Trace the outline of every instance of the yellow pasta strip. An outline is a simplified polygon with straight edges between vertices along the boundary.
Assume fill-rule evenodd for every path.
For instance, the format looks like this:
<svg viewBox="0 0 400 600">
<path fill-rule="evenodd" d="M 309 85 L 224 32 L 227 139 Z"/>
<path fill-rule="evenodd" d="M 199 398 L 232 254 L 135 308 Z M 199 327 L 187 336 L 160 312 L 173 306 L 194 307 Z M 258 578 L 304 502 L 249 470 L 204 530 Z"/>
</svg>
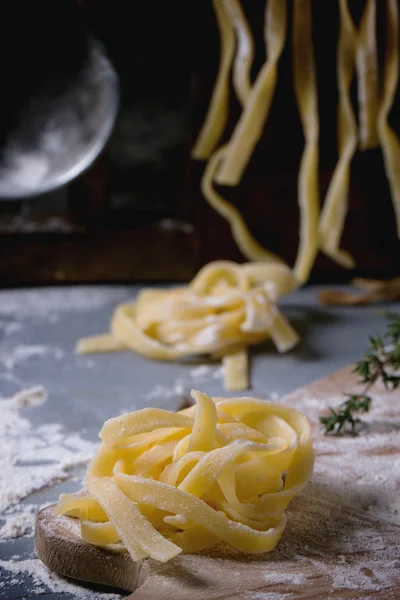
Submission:
<svg viewBox="0 0 400 600">
<path fill-rule="evenodd" d="M 248 229 L 238 209 L 220 195 L 214 188 L 213 183 L 220 164 L 224 162 L 227 146 L 221 146 L 208 161 L 201 183 L 201 189 L 205 198 L 212 208 L 229 223 L 233 237 L 244 256 L 249 260 L 262 261 L 281 261 L 280 257 L 264 249 L 254 238 Z"/>
<path fill-rule="evenodd" d="M 120 541 L 120 537 L 111 522 L 98 523 L 89 521 L 81 521 L 81 537 L 89 544 L 100 546 L 105 546 L 116 543 Z"/>
<path fill-rule="evenodd" d="M 300 339 L 298 335 L 284 316 L 278 313 L 275 317 L 271 331 L 271 337 L 277 348 L 279 352 L 283 353 L 288 351 L 294 347 L 298 343 Z"/>
<path fill-rule="evenodd" d="M 359 126 L 359 142 L 361 150 L 367 150 L 378 146 L 377 126 L 378 108 L 379 104 L 378 99 L 379 95 L 378 88 L 378 54 L 376 30 L 376 0 L 367 0 L 364 12 L 361 20 L 358 38 L 357 53 L 356 61 L 358 77 Z"/>
<path fill-rule="evenodd" d="M 236 421 L 221 423 L 219 417 L 219 422 L 216 427 L 221 431 L 227 440 L 231 441 L 235 439 L 243 439 L 264 444 L 266 443 L 266 439 L 264 435 L 259 431 L 251 428 L 244 424 Z M 219 416 L 223 412 L 219 410 L 217 412 Z"/>
<path fill-rule="evenodd" d="M 110 478 L 98 478 L 91 474 L 85 479 L 89 490 L 94 495 L 109 516 L 121 540 L 134 560 L 136 561 L 148 555 L 157 560 L 165 562 L 178 555 L 183 550 L 166 539 L 159 533 L 154 528 L 138 509 L 135 502 L 131 502 L 120 487 Z"/>
<path fill-rule="evenodd" d="M 157 444 L 153 446 L 148 450 L 139 456 L 133 463 L 131 469 L 138 475 L 142 477 L 149 477 L 153 469 L 162 467 L 172 456 L 176 442 L 173 441 L 162 444 Z"/>
<path fill-rule="evenodd" d="M 293 44 L 294 82 L 297 102 L 305 138 L 305 148 L 300 166 L 298 185 L 298 200 L 300 211 L 300 243 L 294 269 L 295 278 L 301 283 L 305 283 L 308 279 L 318 251 L 319 186 L 318 175 L 319 153 L 318 143 L 319 137 L 319 127 L 316 71 L 312 38 L 312 16 L 310 0 L 294 0 L 293 27 Z"/>
<path fill-rule="evenodd" d="M 277 67 L 286 39 L 286 31 L 287 5 L 286 0 L 269 0 L 266 7 L 265 28 L 265 36 L 267 60 L 261 69 L 256 79 L 235 130 L 224 154 L 224 159 L 216 177 L 217 183 L 232 186 L 238 184 L 260 138 L 271 106 L 275 90 L 277 78 Z"/>
<path fill-rule="evenodd" d="M 249 378 L 248 374 L 249 370 L 248 363 L 248 355 L 247 350 L 243 349 L 236 352 L 225 355 L 223 359 L 223 367 L 225 371 L 225 389 L 230 390 L 245 390 L 249 388 Z"/>
<path fill-rule="evenodd" d="M 273 445 L 257 444 L 253 442 L 245 440 L 237 440 L 227 446 L 209 451 L 196 465 L 179 486 L 180 489 L 193 495 L 200 498 L 205 494 L 218 478 L 221 472 L 231 465 L 241 454 L 251 451 L 259 451 L 265 453 L 272 453 L 277 450 Z"/>
<path fill-rule="evenodd" d="M 210 452 L 215 446 L 215 442 L 217 418 L 217 413 L 215 403 L 205 394 L 192 390 L 192 397 L 196 400 L 197 410 L 196 416 L 190 438 L 189 451 L 197 451 Z"/>
<path fill-rule="evenodd" d="M 269 514 L 257 505 L 257 494 L 248 492 L 246 496 L 252 498 L 253 503 L 240 502 L 237 495 L 237 471 L 232 469 L 227 469 L 218 476 L 218 483 L 226 499 L 219 502 L 220 506 L 229 516 L 234 518 L 239 522 L 246 522 L 250 526 L 259 529 L 262 522 L 262 529 L 268 529 L 277 518 L 275 514 Z M 268 493 L 278 491 L 282 484 L 281 478 L 277 481 L 267 476 Z M 254 489 L 254 482 L 250 482 L 250 487 Z M 259 473 L 261 477 L 265 474 L 260 469 Z M 258 484 L 255 489 L 261 489 Z M 254 467 L 259 466 L 255 462 Z"/>
<path fill-rule="evenodd" d="M 212 293 L 213 288 L 223 279 L 226 284 L 242 291 L 247 291 L 250 286 L 249 279 L 243 269 L 231 261 L 215 261 L 204 266 L 194 278 L 190 284 L 190 288 L 195 294 L 203 296 Z"/>
<path fill-rule="evenodd" d="M 148 504 L 164 511 L 174 505 L 174 510 L 190 519 L 233 547 L 244 552 L 255 554 L 265 553 L 274 549 L 286 525 L 286 519 L 283 515 L 278 526 L 267 531 L 256 531 L 242 524 L 231 521 L 222 513 L 216 511 L 210 507 L 203 501 L 177 488 L 155 481 L 143 480 L 134 476 L 119 474 L 116 478 L 118 484 L 127 496 L 134 502 L 145 494 Z"/>
<path fill-rule="evenodd" d="M 297 283 L 290 268 L 286 265 L 281 263 L 245 263 L 241 268 L 243 273 L 248 277 L 251 285 L 263 285 L 268 291 L 270 298 L 275 302 L 281 297 L 293 291 L 297 288 Z"/>
<path fill-rule="evenodd" d="M 357 35 L 348 8 L 347 0 L 339 0 L 340 16 L 340 27 L 337 62 L 337 73 L 339 93 L 338 120 L 338 137 L 339 159 L 330 183 L 321 214 L 319 229 L 320 246 L 325 254 L 346 268 L 352 268 L 355 264 L 353 259 L 348 252 L 340 249 L 340 243 L 348 208 L 348 199 L 351 161 L 356 150 L 358 137 L 356 121 L 351 103 L 350 90 L 354 72 Z"/>
<path fill-rule="evenodd" d="M 151 358 L 162 360 L 168 360 L 180 358 L 185 355 L 185 351 L 181 351 L 173 346 L 168 346 L 145 334 L 136 324 L 136 312 L 133 305 L 121 305 L 117 307 L 112 320 L 111 327 L 113 335 L 130 349 Z"/>
<path fill-rule="evenodd" d="M 205 456 L 205 452 L 197 451 L 192 451 L 180 456 L 173 458 L 174 462 L 166 466 L 160 477 L 160 481 L 167 484 L 177 486 L 179 483 L 201 459 Z"/>
<path fill-rule="evenodd" d="M 251 88 L 250 72 L 254 56 L 254 44 L 252 35 L 246 18 L 239 0 L 223 0 L 223 5 L 235 31 L 237 40 L 237 47 L 235 57 L 233 64 L 233 85 L 240 103 L 243 105 L 247 102 Z"/>
<path fill-rule="evenodd" d="M 180 439 L 189 433 L 189 429 L 185 429 L 181 427 L 167 427 L 165 428 L 161 428 L 154 431 L 138 434 L 128 438 L 124 439 L 122 443 L 117 445 L 116 448 L 121 448 L 129 450 L 139 450 L 140 453 L 144 451 L 151 443 L 167 441 L 173 439 Z"/>
<path fill-rule="evenodd" d="M 387 0 L 386 4 L 387 8 L 387 34 L 385 64 L 384 75 L 384 86 L 378 119 L 378 133 L 383 153 L 386 172 L 389 181 L 397 226 L 397 234 L 400 239 L 400 142 L 395 132 L 391 127 L 388 121 L 390 112 L 392 108 L 399 80 L 399 10 L 397 0 Z"/>
<path fill-rule="evenodd" d="M 220 34 L 221 46 L 221 54 L 219 70 L 212 95 L 206 118 L 192 151 L 193 158 L 203 160 L 209 157 L 217 145 L 225 128 L 228 116 L 229 90 L 229 79 L 235 45 L 235 40 L 232 26 L 225 12 L 222 0 L 213 0 L 213 4 L 216 16 Z"/>
<path fill-rule="evenodd" d="M 191 428 L 195 420 L 184 415 L 157 408 L 146 408 L 138 411 L 107 420 L 103 426 L 99 434 L 102 441 L 106 444 L 111 446 L 118 441 L 120 442 L 135 435 L 146 432 L 150 432 L 155 429 L 172 427 Z"/>
<path fill-rule="evenodd" d="M 109 334 L 103 334 L 90 337 L 88 337 L 78 341 L 76 348 L 76 354 L 89 354 L 94 352 L 98 353 L 105 352 L 105 353 L 115 351 L 122 350 L 126 347 L 116 338 Z"/>
<path fill-rule="evenodd" d="M 80 517 L 82 511 L 86 511 L 88 517 L 94 521 L 107 521 L 108 519 L 106 514 L 95 499 L 89 496 L 84 496 L 65 494 L 61 494 L 59 500 L 58 504 L 55 510 L 55 514 L 67 514 L 70 516 Z"/>
<path fill-rule="evenodd" d="M 209 548 L 215 545 L 219 540 L 215 534 L 199 526 L 193 526 L 190 530 L 171 535 L 172 540 L 181 547 L 184 552 L 189 553 L 195 553 Z"/>
</svg>

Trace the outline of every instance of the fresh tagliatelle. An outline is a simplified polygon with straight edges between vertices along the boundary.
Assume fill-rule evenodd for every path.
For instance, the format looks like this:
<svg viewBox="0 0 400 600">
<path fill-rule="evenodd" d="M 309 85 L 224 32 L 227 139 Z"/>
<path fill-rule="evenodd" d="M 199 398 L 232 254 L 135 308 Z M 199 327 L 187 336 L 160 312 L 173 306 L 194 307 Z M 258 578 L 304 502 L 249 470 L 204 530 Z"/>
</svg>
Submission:
<svg viewBox="0 0 400 600">
<path fill-rule="evenodd" d="M 164 360 L 174 360 L 189 356 L 206 355 L 223 358 L 225 369 L 225 388 L 234 390 L 247 389 L 249 385 L 246 351 L 248 346 L 259 343 L 270 337 L 280 352 L 286 352 L 298 342 L 298 336 L 284 316 L 279 311 L 276 305 L 278 299 L 296 288 L 296 282 L 289 268 L 280 263 L 246 263 L 242 265 L 227 261 L 216 261 L 205 266 L 189 285 L 170 289 L 143 289 L 134 303 L 118 305 L 111 322 L 111 330 L 109 334 L 85 338 L 78 342 L 77 352 L 81 354 L 113 351 L 128 349 L 153 359 Z"/>
<path fill-rule="evenodd" d="M 206 200 L 230 225 L 233 237 L 244 256 L 250 260 L 280 260 L 254 239 L 238 209 L 225 199 L 214 185 L 233 186 L 239 185 L 269 117 L 279 77 L 279 64 L 288 40 L 288 23 L 292 23 L 293 70 L 293 85 L 305 138 L 305 148 L 298 175 L 298 201 L 300 212 L 299 245 L 293 271 L 299 284 L 307 281 L 319 249 L 343 267 L 354 268 L 354 258 L 340 246 L 349 205 L 351 163 L 357 149 L 366 150 L 381 146 L 391 191 L 398 232 L 400 238 L 400 142 L 389 121 L 399 81 L 399 17 L 398 0 L 365 0 L 360 22 L 356 24 L 349 0 L 337 0 L 339 13 L 336 74 L 339 95 L 337 115 L 338 159 L 321 211 L 318 172 L 319 144 L 318 85 L 312 36 L 313 3 L 309 0 L 266 0 L 264 31 L 265 62 L 251 81 L 254 42 L 245 12 L 246 4 L 237 0 L 213 0 L 221 37 L 220 66 L 207 116 L 192 153 L 193 158 L 207 160 L 201 187 Z M 230 138 L 218 147 L 228 120 L 230 78 L 234 92 L 243 108 Z M 386 49 L 384 69 L 379 70 L 378 51 L 377 13 L 381 10 L 386 11 Z M 356 75 L 359 117 L 357 122 L 352 96 L 352 86 Z M 275 202 L 277 198 L 266 198 L 266 202 Z"/>
<path fill-rule="evenodd" d="M 127 550 L 134 561 L 148 557 L 165 563 L 184 551 L 190 553 L 207 549 L 222 542 L 244 553 L 259 554 L 274 550 L 286 525 L 285 508 L 304 487 L 311 476 L 314 462 L 309 423 L 301 413 L 286 406 L 246 397 L 233 399 L 211 398 L 200 392 L 192 391 L 196 405 L 176 413 L 156 408 L 146 408 L 106 421 L 100 433 L 101 445 L 86 474 L 86 486 L 90 495 L 61 495 L 55 513 L 80 518 L 82 538 L 90 544 L 105 547 L 117 544 Z"/>
</svg>

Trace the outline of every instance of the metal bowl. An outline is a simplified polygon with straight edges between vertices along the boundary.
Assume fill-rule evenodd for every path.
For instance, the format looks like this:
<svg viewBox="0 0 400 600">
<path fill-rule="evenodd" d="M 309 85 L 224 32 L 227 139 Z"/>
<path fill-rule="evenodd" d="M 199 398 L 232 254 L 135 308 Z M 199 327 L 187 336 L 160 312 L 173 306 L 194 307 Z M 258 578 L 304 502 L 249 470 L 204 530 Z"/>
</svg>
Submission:
<svg viewBox="0 0 400 600">
<path fill-rule="evenodd" d="M 102 46 L 98 41 L 90 39 L 88 56 L 77 73 L 70 77 L 60 89 L 60 84 L 52 86 L 51 81 L 41 93 L 32 99 L 22 115 L 17 127 L 8 137 L 5 144 L 0 150 L 0 198 L 12 200 L 39 195 L 57 188 L 69 182 L 83 172 L 97 157 L 109 138 L 117 115 L 119 100 L 118 77 Z"/>
</svg>

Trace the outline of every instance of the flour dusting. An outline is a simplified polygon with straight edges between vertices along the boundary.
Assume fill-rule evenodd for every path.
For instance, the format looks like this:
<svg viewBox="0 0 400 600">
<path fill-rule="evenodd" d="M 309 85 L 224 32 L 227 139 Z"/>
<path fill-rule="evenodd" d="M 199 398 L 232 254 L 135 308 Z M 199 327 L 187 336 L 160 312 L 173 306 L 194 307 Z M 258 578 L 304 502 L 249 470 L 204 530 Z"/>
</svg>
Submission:
<svg viewBox="0 0 400 600">
<path fill-rule="evenodd" d="M 198 385 L 210 382 L 214 379 L 219 379 L 223 378 L 223 365 L 218 366 L 203 364 L 195 367 L 190 370 L 186 379 L 178 378 L 168 385 L 156 384 L 149 391 L 145 397 L 147 403 L 158 399 L 163 399 L 178 398 L 182 396 L 189 396 L 192 388 L 194 384 Z"/>
<path fill-rule="evenodd" d="M 11 370 L 28 360 L 39 357 L 50 356 L 57 360 L 61 360 L 64 355 L 63 351 L 59 348 L 51 346 L 39 345 L 21 345 L 11 348 L 2 348 L 0 351 L 0 361 L 7 370 Z"/>
<path fill-rule="evenodd" d="M 38 511 L 37 505 L 33 504 L 21 504 L 8 508 L 0 517 L 0 523 L 3 521 L 4 525 L 0 525 L 0 541 L 5 541 L 19 538 L 27 536 L 32 537 L 33 533 L 36 515 Z"/>
<path fill-rule="evenodd" d="M 89 461 L 98 444 L 82 439 L 77 432 L 66 432 L 61 424 L 53 423 L 40 425 L 35 427 L 23 413 L 24 407 L 32 407 L 39 406 L 47 401 L 47 396 L 45 390 L 40 386 L 19 393 L 8 399 L 0 398 L 0 471 L 2 475 L 0 479 L 0 518 L 6 518 L 5 512 L 35 491 L 68 478 L 72 469 Z"/>
<path fill-rule="evenodd" d="M 43 386 L 37 386 L 20 391 L 11 398 L 0 398 L 0 549 L 2 542 L 13 540 L 23 537 L 33 537 L 34 526 L 36 515 L 41 506 L 23 501 L 33 492 L 70 478 L 76 468 L 87 464 L 97 448 L 98 444 L 82 439 L 78 432 L 69 432 L 59 423 L 42 423 L 36 426 L 29 419 L 25 409 L 38 409 L 48 401 L 47 393 Z M 0 561 L 2 587 L 22 585 L 28 575 L 32 580 L 32 594 L 38 595 L 48 591 L 59 592 L 68 592 L 79 598 L 101 598 L 106 600 L 120 597 L 114 594 L 97 594 L 68 582 L 52 573 L 37 559 L 32 558 L 26 559 L 16 556 L 9 560 Z"/>
<path fill-rule="evenodd" d="M 52 572 L 38 559 L 14 560 L 5 561 L 0 560 L 0 567 L 6 570 L 8 574 L 4 575 L 5 582 L 17 586 L 21 586 L 24 581 L 24 575 L 32 578 L 35 595 L 44 594 L 48 591 L 56 593 L 68 593 L 81 600 L 95 600 L 99 599 L 104 600 L 117 600 L 121 598 L 120 594 L 106 593 L 97 593 L 89 589 L 86 589 L 70 581 L 63 578 Z"/>
<path fill-rule="evenodd" d="M 400 525 L 399 499 L 400 489 L 400 421 L 393 418 L 397 411 L 393 409 L 394 396 L 376 384 L 371 411 L 363 417 L 364 426 L 359 435 L 325 436 L 320 432 L 319 417 L 329 406 L 336 407 L 343 401 L 343 396 L 329 397 L 329 400 L 316 396 L 310 392 L 305 392 L 298 396 L 294 402 L 290 396 L 285 401 L 302 411 L 309 419 L 318 434 L 314 436 L 313 442 L 316 458 L 312 483 L 314 494 L 347 507 L 362 511 L 372 517 L 386 520 Z"/>
</svg>

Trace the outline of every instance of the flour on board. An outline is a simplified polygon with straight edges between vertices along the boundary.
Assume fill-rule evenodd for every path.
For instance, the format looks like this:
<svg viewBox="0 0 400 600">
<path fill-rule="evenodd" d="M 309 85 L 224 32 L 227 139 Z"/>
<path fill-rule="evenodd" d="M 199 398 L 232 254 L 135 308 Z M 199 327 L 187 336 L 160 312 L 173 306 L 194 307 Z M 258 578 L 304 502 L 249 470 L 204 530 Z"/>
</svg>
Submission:
<svg viewBox="0 0 400 600">
<path fill-rule="evenodd" d="M 358 436 L 325 436 L 321 434 L 314 437 L 313 444 L 316 456 L 314 471 L 311 485 L 313 493 L 344 506 L 365 512 L 369 516 L 389 521 L 400 525 L 399 499 L 400 479 L 400 429 L 397 423 L 393 421 L 393 396 L 378 385 L 374 388 L 376 397 L 369 413 L 363 416 L 364 428 Z M 336 407 L 343 401 L 343 395 L 326 401 L 306 391 L 294 399 L 289 396 L 285 401 L 302 411 L 316 428 L 316 431 L 320 430 L 319 417 L 329 406 Z"/>
<path fill-rule="evenodd" d="M 97 593 L 63 578 L 52 572 L 38 559 L 27 559 L 23 560 L 17 559 L 12 559 L 8 561 L 0 560 L 0 568 L 3 568 L 8 573 L 4 576 L 5 582 L 16 586 L 21 586 L 24 582 L 26 576 L 32 578 L 33 584 L 33 591 L 35 595 L 45 594 L 47 591 L 70 594 L 76 598 L 82 600 L 117 600 L 122 598 L 119 594 L 107 593 Z"/>
</svg>

